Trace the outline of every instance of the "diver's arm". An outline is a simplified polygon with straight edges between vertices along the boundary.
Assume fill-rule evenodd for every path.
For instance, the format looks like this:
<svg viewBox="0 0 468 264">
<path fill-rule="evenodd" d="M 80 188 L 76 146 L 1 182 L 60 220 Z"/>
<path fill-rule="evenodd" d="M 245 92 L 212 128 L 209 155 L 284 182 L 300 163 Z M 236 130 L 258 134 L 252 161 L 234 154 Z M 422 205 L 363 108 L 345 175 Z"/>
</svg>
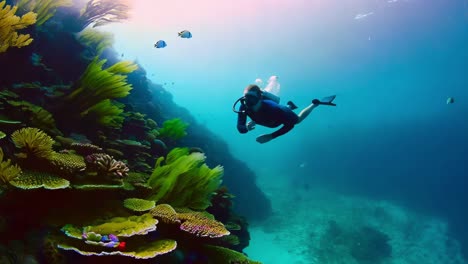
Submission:
<svg viewBox="0 0 468 264">
<path fill-rule="evenodd" d="M 243 134 L 248 132 L 248 127 L 247 129 L 246 122 L 247 116 L 245 112 L 240 112 L 239 114 L 238 112 L 237 128 L 239 132 Z M 241 111 L 242 109 L 243 105 L 242 107 L 241 105 Z"/>
</svg>

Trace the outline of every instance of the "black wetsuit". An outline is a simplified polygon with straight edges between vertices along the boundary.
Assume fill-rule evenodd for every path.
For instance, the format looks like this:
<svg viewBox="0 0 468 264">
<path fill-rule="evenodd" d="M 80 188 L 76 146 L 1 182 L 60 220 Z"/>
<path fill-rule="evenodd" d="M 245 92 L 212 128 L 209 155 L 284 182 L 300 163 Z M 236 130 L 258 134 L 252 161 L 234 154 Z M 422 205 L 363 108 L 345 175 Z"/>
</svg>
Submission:
<svg viewBox="0 0 468 264">
<path fill-rule="evenodd" d="M 298 117 L 289 107 L 277 104 L 277 103 L 271 100 L 262 100 L 261 106 L 257 112 L 247 109 L 245 105 L 241 105 L 240 110 L 241 111 L 238 115 L 237 129 L 241 133 L 247 133 L 246 121 L 247 115 L 257 124 L 268 127 L 273 128 L 283 125 L 280 129 L 272 133 L 272 137 L 275 138 L 284 134 L 291 130 L 298 121 Z"/>
</svg>

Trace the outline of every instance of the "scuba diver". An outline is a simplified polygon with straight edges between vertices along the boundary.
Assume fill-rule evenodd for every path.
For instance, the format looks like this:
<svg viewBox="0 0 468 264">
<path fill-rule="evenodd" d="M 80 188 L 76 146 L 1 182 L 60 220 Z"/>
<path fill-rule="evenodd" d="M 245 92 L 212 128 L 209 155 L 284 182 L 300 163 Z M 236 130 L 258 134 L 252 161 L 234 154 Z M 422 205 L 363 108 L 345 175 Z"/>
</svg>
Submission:
<svg viewBox="0 0 468 264">
<path fill-rule="evenodd" d="M 305 108 L 298 114 L 293 112 L 297 107 L 293 102 L 289 101 L 286 106 L 279 104 L 280 98 L 275 95 L 260 89 L 260 87 L 254 84 L 251 84 L 246 87 L 244 91 L 244 96 L 238 99 L 233 106 L 233 111 L 238 113 L 237 128 L 239 132 L 243 134 L 254 129 L 256 124 L 257 124 L 267 127 L 274 128 L 283 125 L 282 127 L 270 134 L 264 134 L 257 137 L 256 141 L 263 144 L 290 131 L 295 125 L 303 121 L 317 106 L 322 105 L 336 106 L 336 104 L 332 103 L 336 96 L 335 95 L 323 98 L 323 100 L 313 99 L 311 104 Z M 239 101 L 241 104 L 238 111 L 235 107 Z M 252 120 L 246 124 L 247 116 Z"/>
</svg>

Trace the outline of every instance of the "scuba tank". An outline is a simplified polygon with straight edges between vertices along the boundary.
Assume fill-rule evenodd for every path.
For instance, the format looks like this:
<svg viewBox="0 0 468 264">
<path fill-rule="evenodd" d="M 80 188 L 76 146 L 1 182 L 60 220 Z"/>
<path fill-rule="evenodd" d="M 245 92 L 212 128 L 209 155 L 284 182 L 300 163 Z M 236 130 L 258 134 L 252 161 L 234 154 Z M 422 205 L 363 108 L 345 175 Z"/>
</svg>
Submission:
<svg viewBox="0 0 468 264">
<path fill-rule="evenodd" d="M 280 100 L 280 97 L 272 93 L 265 90 L 262 90 L 262 95 L 263 99 L 270 100 L 271 100 L 279 104 Z"/>
</svg>

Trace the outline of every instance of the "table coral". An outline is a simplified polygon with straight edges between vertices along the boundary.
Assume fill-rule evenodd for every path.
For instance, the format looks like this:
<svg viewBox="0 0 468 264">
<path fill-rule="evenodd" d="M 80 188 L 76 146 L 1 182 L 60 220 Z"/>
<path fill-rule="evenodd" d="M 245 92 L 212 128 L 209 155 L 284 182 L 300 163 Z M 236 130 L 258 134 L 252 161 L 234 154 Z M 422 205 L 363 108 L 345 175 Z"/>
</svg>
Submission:
<svg viewBox="0 0 468 264">
<path fill-rule="evenodd" d="M 70 182 L 65 179 L 61 178 L 49 173 L 32 171 L 23 171 L 19 176 L 10 181 L 10 184 L 18 188 L 23 189 L 35 189 L 39 188 L 52 189 L 61 189 L 69 187 Z"/>
<path fill-rule="evenodd" d="M 139 212 L 143 211 L 147 211 L 155 207 L 155 202 L 137 198 L 129 198 L 124 200 L 124 207 L 134 211 L 139 211 Z"/>
</svg>

